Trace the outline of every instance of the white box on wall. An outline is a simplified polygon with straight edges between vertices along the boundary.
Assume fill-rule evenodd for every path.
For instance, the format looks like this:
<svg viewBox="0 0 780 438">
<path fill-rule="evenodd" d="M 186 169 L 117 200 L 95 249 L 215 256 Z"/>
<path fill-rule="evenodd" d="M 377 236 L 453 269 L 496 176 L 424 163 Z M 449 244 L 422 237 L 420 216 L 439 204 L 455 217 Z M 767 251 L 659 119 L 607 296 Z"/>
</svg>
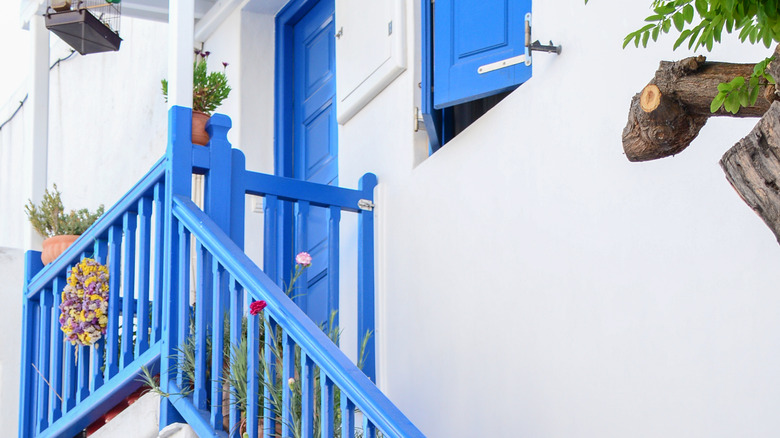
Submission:
<svg viewBox="0 0 780 438">
<path fill-rule="evenodd" d="M 357 2 L 353 0 L 336 0 L 336 69 L 338 77 L 337 82 L 337 121 L 343 125 L 406 69 L 406 35 L 405 0 L 365 0 Z"/>
</svg>

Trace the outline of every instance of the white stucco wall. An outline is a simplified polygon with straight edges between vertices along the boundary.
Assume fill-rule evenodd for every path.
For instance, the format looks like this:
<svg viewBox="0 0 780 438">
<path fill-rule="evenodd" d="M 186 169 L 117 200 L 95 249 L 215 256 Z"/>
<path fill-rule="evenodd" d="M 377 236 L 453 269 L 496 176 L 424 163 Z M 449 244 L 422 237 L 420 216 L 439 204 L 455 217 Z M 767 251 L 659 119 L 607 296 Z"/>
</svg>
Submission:
<svg viewBox="0 0 780 438">
<path fill-rule="evenodd" d="M 166 24 L 148 21 L 123 18 L 121 27 L 122 45 L 119 51 L 77 57 L 54 68 L 50 75 L 50 119 L 48 169 L 48 186 L 56 182 L 61 192 L 66 209 L 88 207 L 94 210 L 101 202 L 108 207 L 118 200 L 165 153 L 167 134 L 167 107 L 161 92 L 160 80 L 166 77 L 167 65 L 167 41 Z"/>
<path fill-rule="evenodd" d="M 597 2 L 591 5 L 535 2 L 533 37 L 563 45 L 562 56 L 535 54 L 534 77 L 441 150 L 415 167 L 421 143 L 407 122 L 417 91 L 415 75 L 409 70 L 340 130 L 340 181 L 350 187 L 367 169 L 379 175 L 378 217 L 380 384 L 427 436 L 655 437 L 660 436 L 774 436 L 780 425 L 774 412 L 780 404 L 780 345 L 776 290 L 780 252 L 771 233 L 728 185 L 717 163 L 720 156 L 755 124 L 755 120 L 711 120 L 691 148 L 674 158 L 634 165 L 624 158 L 620 140 L 631 96 L 650 80 L 660 59 L 681 59 L 687 53 L 670 51 L 671 37 L 647 50 L 621 50 L 622 36 L 638 27 L 649 12 L 643 3 Z M 769 50 L 728 44 L 711 55 L 712 60 L 751 61 L 769 55 Z M 414 14 L 419 2 L 408 2 Z"/>
<path fill-rule="evenodd" d="M 4 334 L 0 343 L 0 428 L 7 437 L 16 435 L 18 420 L 19 381 L 19 369 L 20 365 L 19 354 L 21 350 L 22 302 L 22 290 L 24 270 L 24 257 L 22 251 L 16 248 L 0 247 L 0 291 L 6 311 L 0 321 L 0 331 Z"/>
<path fill-rule="evenodd" d="M 27 201 L 21 188 L 23 183 L 23 162 L 24 128 L 25 124 L 24 119 L 25 110 L 23 106 L 19 109 L 19 102 L 24 99 L 25 90 L 19 90 L 0 109 L 0 124 L 9 121 L 0 132 L 0 209 L 4 212 L 0 217 L 0 246 L 12 248 L 22 248 L 24 241 L 24 206 Z"/>
</svg>

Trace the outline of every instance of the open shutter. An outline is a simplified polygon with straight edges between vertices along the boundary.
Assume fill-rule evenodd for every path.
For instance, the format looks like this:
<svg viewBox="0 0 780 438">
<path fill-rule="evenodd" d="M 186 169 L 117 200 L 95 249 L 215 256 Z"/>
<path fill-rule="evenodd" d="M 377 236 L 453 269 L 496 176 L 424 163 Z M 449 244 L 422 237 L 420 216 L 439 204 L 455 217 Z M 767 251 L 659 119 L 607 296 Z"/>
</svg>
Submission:
<svg viewBox="0 0 780 438">
<path fill-rule="evenodd" d="M 531 12 L 531 0 L 436 0 L 434 15 L 434 108 L 443 108 L 481 98 L 512 89 L 531 78 L 531 66 L 526 66 L 524 62 L 482 73 L 478 71 L 481 67 L 520 56 L 525 54 L 525 15 Z"/>
</svg>

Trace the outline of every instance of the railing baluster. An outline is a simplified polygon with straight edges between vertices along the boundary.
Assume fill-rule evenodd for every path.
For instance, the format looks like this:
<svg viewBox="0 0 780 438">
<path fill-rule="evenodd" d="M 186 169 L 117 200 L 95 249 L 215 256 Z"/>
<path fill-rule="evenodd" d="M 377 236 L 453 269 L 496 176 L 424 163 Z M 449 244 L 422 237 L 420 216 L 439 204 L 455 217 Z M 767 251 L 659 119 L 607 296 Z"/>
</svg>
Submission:
<svg viewBox="0 0 780 438">
<path fill-rule="evenodd" d="M 333 321 L 333 327 L 328 328 L 339 327 L 339 315 L 337 311 L 339 310 L 339 228 L 341 215 L 341 211 L 339 207 L 331 206 L 328 210 L 328 262 L 327 273 L 328 299 L 327 303 L 328 307 L 326 317 L 328 318 L 336 312 Z"/>
<path fill-rule="evenodd" d="M 109 274 L 109 289 L 108 316 L 106 338 L 106 360 L 105 381 L 116 375 L 119 369 L 119 317 L 121 305 L 120 296 L 121 272 L 121 253 L 122 231 L 120 227 L 116 225 L 112 225 L 108 231 L 108 252 Z"/>
<path fill-rule="evenodd" d="M 296 242 L 296 254 L 308 250 L 308 232 L 307 234 L 308 223 L 309 203 L 306 201 L 298 201 L 295 205 Z M 296 283 L 296 289 L 291 292 L 294 302 L 305 312 L 307 312 L 308 279 L 307 270 L 303 270 Z"/>
<path fill-rule="evenodd" d="M 64 363 L 63 390 L 62 395 L 64 400 L 63 413 L 65 413 L 71 410 L 75 407 L 76 403 L 77 369 L 76 362 L 76 346 L 72 345 L 69 340 L 64 343 Z"/>
<path fill-rule="evenodd" d="M 94 344 L 91 354 L 92 368 L 90 384 L 90 391 L 93 392 L 102 386 L 104 381 L 101 367 L 103 366 L 105 350 L 105 336 L 101 340 Z M 96 239 L 94 243 L 94 258 L 97 263 L 106 264 L 107 252 L 107 241 L 102 239 Z"/>
<path fill-rule="evenodd" d="M 52 319 L 52 290 L 47 288 L 40 291 L 40 297 L 39 336 L 37 340 L 40 346 L 38 353 L 38 359 L 37 364 L 38 370 L 35 374 L 34 378 L 38 381 L 36 401 L 37 401 L 37 417 L 38 422 L 36 426 L 39 433 L 47 428 L 49 415 L 48 410 L 48 404 L 49 388 L 45 380 L 49 380 L 50 350 L 50 342 Z"/>
<path fill-rule="evenodd" d="M 135 357 L 139 357 L 143 353 L 149 348 L 149 334 L 150 320 L 149 307 L 150 269 L 151 243 L 151 228 L 152 200 L 147 197 L 143 197 L 138 201 L 139 240 L 138 275 L 136 317 L 137 323 L 135 349 Z"/>
<path fill-rule="evenodd" d="M 321 438 L 334 438 L 334 405 L 334 385 L 331 379 L 320 368 L 320 389 L 321 403 L 320 407 L 321 434 Z"/>
<path fill-rule="evenodd" d="M 241 288 L 234 277 L 230 274 L 229 279 L 230 303 L 229 315 L 230 321 L 230 353 L 232 360 L 234 357 L 233 345 L 237 347 L 240 344 L 242 331 L 242 305 L 241 307 L 242 297 Z M 230 437 L 239 437 L 238 428 L 237 426 L 240 420 L 240 412 L 235 394 L 235 387 L 231 387 L 231 392 L 229 413 Z"/>
<path fill-rule="evenodd" d="M 343 391 L 340 392 L 341 418 L 342 422 L 341 427 L 341 438 L 353 438 L 355 435 L 355 406 L 354 404 Z"/>
<path fill-rule="evenodd" d="M 363 414 L 363 438 L 376 438 L 376 429 L 375 425 L 371 422 L 365 414 Z"/>
<path fill-rule="evenodd" d="M 276 427 L 277 421 L 275 413 L 275 407 L 272 400 L 272 393 L 271 388 L 275 387 L 277 376 L 276 364 L 279 359 L 274 352 L 277 347 L 276 335 L 277 325 L 267 312 L 264 312 L 265 317 L 264 356 L 266 367 L 263 378 L 265 382 L 263 390 L 263 438 L 276 437 Z"/>
<path fill-rule="evenodd" d="M 215 258 L 212 258 L 212 285 L 213 301 L 211 318 L 213 327 L 212 334 L 211 383 L 211 424 L 215 431 L 222 430 L 223 424 L 223 417 L 222 413 L 223 405 L 223 392 L 222 387 L 224 360 L 223 355 L 224 333 L 224 313 L 221 296 L 222 288 L 220 287 L 224 271 Z"/>
<path fill-rule="evenodd" d="M 209 385 L 206 379 L 207 362 L 206 351 L 206 344 L 211 326 L 208 319 L 211 314 L 211 283 L 210 254 L 198 241 L 196 247 L 197 264 L 196 269 L 196 308 L 195 335 L 196 339 L 195 360 L 195 376 L 193 402 L 198 409 L 205 410 L 207 406 L 208 390 Z M 220 350 L 212 344 L 212 352 Z M 216 329 L 222 329 L 218 325 Z"/>
<path fill-rule="evenodd" d="M 177 327 L 178 338 L 179 344 L 175 347 L 180 350 L 177 359 L 178 362 L 176 376 L 178 386 L 182 392 L 189 389 L 190 382 L 184 380 L 188 378 L 181 370 L 181 365 L 185 359 L 182 351 L 185 347 L 185 343 L 190 342 L 189 336 L 190 332 L 189 326 L 190 322 L 189 305 L 190 285 L 189 280 L 190 272 L 189 268 L 190 264 L 190 232 L 186 229 L 182 223 L 178 223 L 178 239 L 179 249 L 177 274 L 178 272 L 178 298 L 176 302 L 178 306 Z"/>
<path fill-rule="evenodd" d="M 254 316 L 250 314 L 247 318 L 247 392 L 246 421 L 248 438 L 257 438 L 258 424 L 259 415 L 258 411 L 259 391 L 259 385 L 258 378 L 260 373 L 259 366 L 259 344 L 260 326 L 259 322 L 262 317 L 261 315 Z"/>
<path fill-rule="evenodd" d="M 124 243 L 123 241 L 122 304 L 122 341 L 120 363 L 122 369 L 131 363 L 133 359 L 133 336 L 134 314 L 135 258 L 136 230 L 137 222 L 137 214 L 129 211 L 124 213 L 123 221 Z"/>
<path fill-rule="evenodd" d="M 314 366 L 313 362 L 305 352 L 301 351 L 301 387 L 302 391 L 301 406 L 301 438 L 313 438 L 314 406 L 315 399 L 314 388 Z"/>
<path fill-rule="evenodd" d="M 41 311 L 40 294 L 44 291 L 40 291 L 38 300 L 30 302 L 34 305 L 32 309 L 33 315 L 32 326 L 33 330 L 31 338 L 34 340 L 32 353 L 29 358 L 30 362 L 25 365 L 29 368 L 30 377 L 28 388 L 30 392 L 30 405 L 28 431 L 29 435 L 33 435 L 37 429 L 37 424 L 35 420 L 38 418 L 38 410 L 37 402 L 38 386 L 43 385 L 37 372 L 34 367 L 39 367 L 39 360 L 40 350 L 46 347 L 40 343 L 40 321 Z"/>
<path fill-rule="evenodd" d="M 79 402 L 83 401 L 90 394 L 89 387 L 90 351 L 90 347 L 86 346 L 77 346 L 78 350 L 78 362 L 77 366 L 78 382 L 77 396 Z"/>
<path fill-rule="evenodd" d="M 161 340 L 162 326 L 162 303 L 164 246 L 163 242 L 165 213 L 163 205 L 164 193 L 164 187 L 162 183 L 157 183 L 154 187 L 154 252 L 155 252 L 153 269 L 154 275 L 153 297 L 152 304 L 152 336 L 153 342 Z"/>
<path fill-rule="evenodd" d="M 278 250 L 279 233 L 278 222 L 278 197 L 269 195 L 264 198 L 264 254 L 263 258 L 264 272 L 275 282 L 279 282 L 278 257 L 279 257 Z"/>
<path fill-rule="evenodd" d="M 283 332 L 282 337 L 283 341 L 282 360 L 282 380 L 281 384 L 282 390 L 282 437 L 289 437 L 293 435 L 292 430 L 292 408 L 291 404 L 292 400 L 292 394 L 289 382 L 294 376 L 295 352 L 295 345 L 293 339 Z M 300 382 L 295 383 L 300 385 Z"/>
<path fill-rule="evenodd" d="M 59 320 L 60 311 L 59 307 L 62 302 L 62 291 L 66 283 L 65 279 L 58 276 L 53 279 L 53 314 L 51 332 L 51 337 L 52 341 L 51 348 L 51 378 L 50 382 L 51 386 L 50 396 L 49 423 L 50 425 L 62 416 L 62 403 L 60 399 L 62 392 L 63 354 L 63 345 L 64 347 L 63 333 L 60 327 Z"/>
</svg>

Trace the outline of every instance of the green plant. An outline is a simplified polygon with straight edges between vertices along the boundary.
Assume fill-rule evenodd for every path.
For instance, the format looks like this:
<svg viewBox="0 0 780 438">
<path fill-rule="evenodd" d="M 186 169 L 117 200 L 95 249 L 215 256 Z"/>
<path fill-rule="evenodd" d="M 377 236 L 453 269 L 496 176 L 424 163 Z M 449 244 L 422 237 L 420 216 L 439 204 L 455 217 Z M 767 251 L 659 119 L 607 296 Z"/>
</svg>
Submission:
<svg viewBox="0 0 780 438">
<path fill-rule="evenodd" d="M 222 72 L 208 72 L 207 67 L 207 62 L 210 52 L 207 51 L 203 52 L 196 50 L 196 57 L 193 68 L 193 100 L 192 109 L 210 115 L 229 95 L 231 88 L 228 84 L 227 77 L 225 71 L 228 65 L 225 61 L 222 63 L 224 68 Z M 161 79 L 162 91 L 166 103 L 168 99 L 168 81 L 165 79 Z"/>
<path fill-rule="evenodd" d="M 721 43 L 724 30 L 729 34 L 738 32 L 740 42 L 763 43 L 768 49 L 773 42 L 780 42 L 780 7 L 777 0 L 652 0 L 651 5 L 653 13 L 644 19 L 649 23 L 624 37 L 623 48 L 632 42 L 637 48 L 640 43 L 646 48 L 649 40 L 657 41 L 659 35 L 671 32 L 673 28 L 679 34 L 672 48 L 676 49 L 687 41 L 688 48 L 695 50 L 702 48 L 711 51 L 715 43 Z M 767 58 L 755 65 L 754 72 L 748 77 L 738 76 L 731 81 L 720 84 L 711 104 L 710 112 L 717 112 L 721 107 L 735 115 L 741 107 L 755 105 L 761 85 L 774 84 L 774 78 L 765 73 L 766 66 L 772 58 Z"/>
<path fill-rule="evenodd" d="M 72 210 L 66 214 L 61 198 L 61 194 L 58 190 L 56 184 L 53 184 L 53 192 L 46 189 L 41 203 L 37 207 L 30 199 L 25 207 L 26 214 L 34 229 L 44 238 L 67 234 L 80 235 L 104 213 L 104 206 L 101 204 L 95 213 L 90 213 L 88 209 Z"/>
</svg>

